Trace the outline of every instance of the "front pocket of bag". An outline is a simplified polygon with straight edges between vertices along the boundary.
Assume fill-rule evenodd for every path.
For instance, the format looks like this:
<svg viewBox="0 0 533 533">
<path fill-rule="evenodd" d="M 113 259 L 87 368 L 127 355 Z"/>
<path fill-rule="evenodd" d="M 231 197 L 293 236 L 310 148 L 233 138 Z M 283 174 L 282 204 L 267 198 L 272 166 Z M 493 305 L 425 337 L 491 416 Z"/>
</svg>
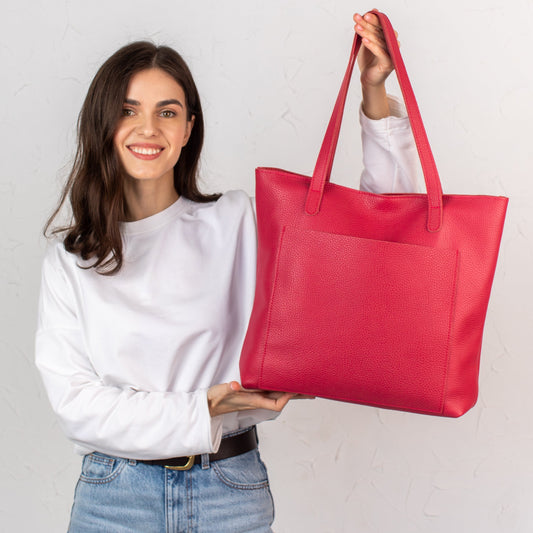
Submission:
<svg viewBox="0 0 533 533">
<path fill-rule="evenodd" d="M 261 387 L 286 390 L 366 404 L 438 414 L 442 411 L 447 371 L 458 259 L 458 251 L 367 239 L 287 227 L 283 231 L 278 252 L 275 278 L 269 310 L 266 341 L 264 347 Z"/>
</svg>

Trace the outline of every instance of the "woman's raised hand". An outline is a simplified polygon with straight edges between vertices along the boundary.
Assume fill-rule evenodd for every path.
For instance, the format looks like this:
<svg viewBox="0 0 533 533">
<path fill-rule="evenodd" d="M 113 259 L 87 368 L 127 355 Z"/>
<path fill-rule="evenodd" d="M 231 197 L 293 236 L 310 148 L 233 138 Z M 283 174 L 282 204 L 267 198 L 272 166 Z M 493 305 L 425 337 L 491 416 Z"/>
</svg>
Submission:
<svg viewBox="0 0 533 533">
<path fill-rule="evenodd" d="M 368 118 L 379 119 L 390 115 L 385 89 L 385 81 L 394 68 L 387 46 L 379 19 L 374 13 L 368 13 L 363 16 L 357 13 L 353 17 L 356 33 L 362 37 L 362 46 L 358 55 L 358 63 L 360 70 L 363 95 L 363 109 Z"/>
<path fill-rule="evenodd" d="M 361 73 L 361 84 L 374 86 L 383 84 L 388 76 L 394 69 L 392 61 L 389 55 L 387 46 L 381 25 L 377 16 L 371 12 L 363 16 L 356 13 L 353 18 L 355 22 L 355 30 L 362 38 L 362 47 L 358 55 L 358 62 Z"/>
</svg>

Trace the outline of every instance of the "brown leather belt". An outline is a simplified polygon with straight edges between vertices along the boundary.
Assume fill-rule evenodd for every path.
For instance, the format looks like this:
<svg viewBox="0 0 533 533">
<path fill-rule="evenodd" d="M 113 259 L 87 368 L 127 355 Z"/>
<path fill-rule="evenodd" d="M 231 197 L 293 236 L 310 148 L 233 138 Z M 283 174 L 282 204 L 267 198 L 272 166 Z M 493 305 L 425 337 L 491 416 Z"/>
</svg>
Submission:
<svg viewBox="0 0 533 533">
<path fill-rule="evenodd" d="M 212 462 L 240 455 L 256 448 L 258 443 L 257 436 L 256 427 L 252 426 L 247 430 L 238 434 L 222 438 L 219 450 L 215 453 L 209 455 L 209 461 Z M 147 464 L 163 466 L 168 469 L 177 470 L 190 470 L 196 464 L 202 464 L 202 455 L 193 455 L 191 456 L 179 457 L 157 460 L 148 460 L 138 461 Z"/>
</svg>

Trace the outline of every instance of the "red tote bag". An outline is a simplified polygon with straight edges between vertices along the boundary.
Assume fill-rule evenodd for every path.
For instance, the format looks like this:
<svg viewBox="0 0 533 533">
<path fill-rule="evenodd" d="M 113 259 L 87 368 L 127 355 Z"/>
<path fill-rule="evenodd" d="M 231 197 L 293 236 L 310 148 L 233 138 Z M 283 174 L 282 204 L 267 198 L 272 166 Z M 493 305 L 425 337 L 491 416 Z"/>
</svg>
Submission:
<svg viewBox="0 0 533 533">
<path fill-rule="evenodd" d="M 403 95 L 424 174 L 427 194 L 373 194 L 333 184 L 329 180 L 352 70 L 361 42 L 356 35 L 345 75 L 312 177 L 273 168 L 256 169 L 256 195 L 258 230 L 257 284 L 253 309 L 240 360 L 241 381 L 246 388 L 286 391 L 387 408 L 456 418 L 471 408 L 477 400 L 479 365 L 484 322 L 499 249 L 508 198 L 490 196 L 444 195 L 421 117 L 390 22 L 384 14 L 375 11 L 381 22 Z"/>
</svg>

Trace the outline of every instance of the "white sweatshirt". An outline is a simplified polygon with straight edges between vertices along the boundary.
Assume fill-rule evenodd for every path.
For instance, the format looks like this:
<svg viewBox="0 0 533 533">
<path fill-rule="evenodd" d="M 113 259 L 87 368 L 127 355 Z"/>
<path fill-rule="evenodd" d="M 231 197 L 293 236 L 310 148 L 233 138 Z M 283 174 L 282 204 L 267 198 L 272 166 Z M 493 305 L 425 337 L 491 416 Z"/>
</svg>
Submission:
<svg viewBox="0 0 533 533">
<path fill-rule="evenodd" d="M 40 371 L 52 406 L 66 435 L 74 442 L 77 452 L 83 454 L 95 451 L 133 459 L 158 459 L 217 451 L 223 433 L 274 417 L 275 413 L 268 411 L 247 411 L 210 418 L 206 391 L 212 385 L 239 379 L 239 356 L 254 298 L 256 257 L 256 231 L 253 204 L 243 191 L 230 191 L 215 202 L 200 205 L 181 197 L 167 209 L 145 219 L 122 224 L 124 244 L 124 264 L 118 275 L 106 276 L 78 267 L 91 264 L 66 251 L 58 239 L 49 245 L 43 264 L 36 347 L 36 363 Z M 375 193 L 416 191 L 416 153 L 409 124 L 398 101 L 390 99 L 394 116 L 377 121 L 370 120 L 360 112 L 365 168 L 361 177 L 361 188 Z"/>
</svg>

